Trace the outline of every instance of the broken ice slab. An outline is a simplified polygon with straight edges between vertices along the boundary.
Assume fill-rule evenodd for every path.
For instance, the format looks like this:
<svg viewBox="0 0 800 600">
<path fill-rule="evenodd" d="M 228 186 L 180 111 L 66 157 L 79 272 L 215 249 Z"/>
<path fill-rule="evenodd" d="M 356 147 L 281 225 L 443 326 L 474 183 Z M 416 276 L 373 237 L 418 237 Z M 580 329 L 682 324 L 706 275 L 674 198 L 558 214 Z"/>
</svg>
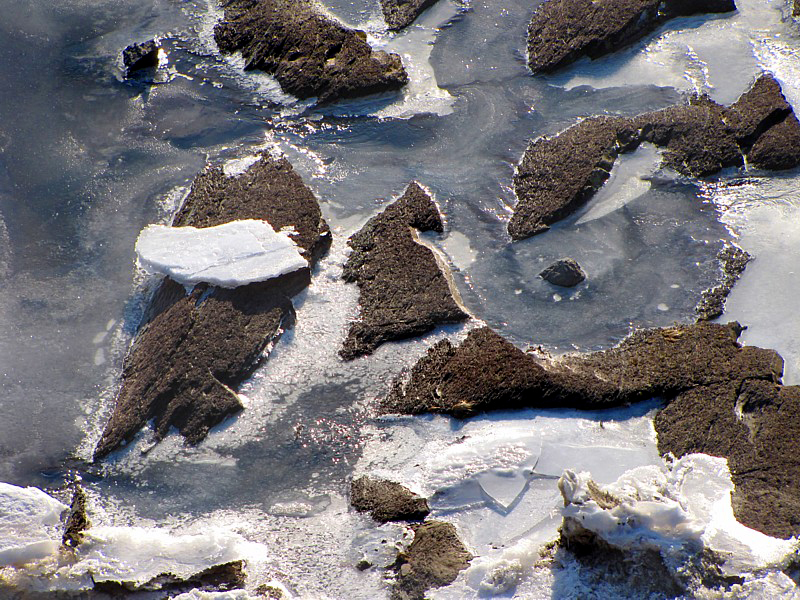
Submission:
<svg viewBox="0 0 800 600">
<path fill-rule="evenodd" d="M 68 507 L 40 490 L 32 487 L 23 488 L 0 482 L 0 566 L 21 564 L 48 556 L 57 550 L 60 544 L 60 516 Z"/>
<path fill-rule="evenodd" d="M 590 471 L 597 483 L 611 483 L 617 480 L 623 473 L 636 467 L 651 464 L 657 464 L 659 457 L 654 448 L 631 448 L 595 445 L 577 445 L 558 443 L 544 443 L 542 449 L 542 453 L 535 470 L 536 474 L 559 477 L 567 469 L 578 471 Z"/>
<path fill-rule="evenodd" d="M 150 225 L 143 229 L 136 243 L 136 251 L 139 263 L 148 272 L 166 275 L 181 284 L 192 285 L 204 282 L 222 287 L 232 288 L 269 279 L 308 267 L 308 263 L 300 254 L 298 247 L 290 237 L 291 232 L 283 231 L 277 232 L 265 221 L 248 219 L 235 221 L 212 227 L 203 228 Z"/>
</svg>

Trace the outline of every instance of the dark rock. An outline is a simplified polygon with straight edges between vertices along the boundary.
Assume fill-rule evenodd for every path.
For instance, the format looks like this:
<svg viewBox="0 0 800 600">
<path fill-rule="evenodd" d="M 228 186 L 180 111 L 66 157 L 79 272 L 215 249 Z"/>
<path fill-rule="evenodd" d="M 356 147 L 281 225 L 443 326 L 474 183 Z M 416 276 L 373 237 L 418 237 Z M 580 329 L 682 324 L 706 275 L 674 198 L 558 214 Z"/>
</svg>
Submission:
<svg viewBox="0 0 800 600">
<path fill-rule="evenodd" d="M 663 23 L 675 17 L 706 13 L 722 13 L 736 10 L 733 0 L 601 0 L 545 0 L 534 12 L 528 28 L 528 65 L 534 73 L 553 72 L 585 56 L 595 59 L 629 45 L 653 31 Z"/>
<path fill-rule="evenodd" d="M 618 155 L 635 150 L 643 141 L 664 148 L 663 165 L 687 176 L 708 177 L 727 167 L 742 166 L 746 153 L 749 164 L 759 168 L 774 170 L 793 168 L 800 165 L 800 124 L 782 94 L 778 82 L 766 73 L 731 107 L 726 108 L 703 96 L 693 96 L 686 105 L 675 106 L 630 118 L 614 117 L 595 117 L 586 119 L 554 136 L 538 138 L 530 143 L 519 165 L 513 181 L 518 202 L 508 226 L 512 239 L 520 240 L 547 230 L 549 226 L 571 214 L 590 199 L 605 182 Z"/>
<path fill-rule="evenodd" d="M 267 600 L 286 600 L 287 597 L 281 589 L 277 587 L 263 584 L 258 586 L 255 591 L 258 595 L 263 597 Z"/>
<path fill-rule="evenodd" d="M 585 280 L 586 276 L 579 264 L 574 260 L 570 258 L 565 258 L 557 261 L 546 268 L 539 275 L 548 282 L 555 285 L 563 287 L 573 287 Z"/>
<path fill-rule="evenodd" d="M 196 444 L 206 436 L 210 428 L 243 408 L 234 390 L 255 371 L 267 350 L 293 322 L 294 311 L 290 298 L 310 283 L 310 269 L 304 269 L 277 278 L 232 289 L 199 285 L 187 296 L 182 286 L 166 278 L 155 292 L 144 322 L 125 361 L 121 387 L 112 416 L 95 451 L 95 459 L 102 458 L 131 439 L 147 421 L 154 420 L 156 440 L 161 439 L 174 425 L 189 444 Z M 285 159 L 275 160 L 266 154 L 243 174 L 234 178 L 226 177 L 220 169 L 212 168 L 197 177 L 183 206 L 174 218 L 174 225 L 215 226 L 236 219 L 265 219 L 276 229 L 293 226 L 297 232 L 295 240 L 312 266 L 330 245 L 330 231 L 322 218 L 316 199 Z"/>
<path fill-rule="evenodd" d="M 390 30 L 399 30 L 407 26 L 413 22 L 422 11 L 434 4 L 438 0 L 381 0 L 381 6 L 385 21 Z"/>
<path fill-rule="evenodd" d="M 177 576 L 171 573 L 163 573 L 142 584 L 125 581 L 106 581 L 94 583 L 94 591 L 116 596 L 121 595 L 126 596 L 133 592 L 166 591 L 172 594 L 197 589 L 201 591 L 224 591 L 243 588 L 245 583 L 244 563 L 240 560 L 213 566 L 209 568 L 185 578 Z"/>
<path fill-rule="evenodd" d="M 363 571 L 367 570 L 373 566 L 370 562 L 364 559 L 361 559 L 356 565 L 356 569 L 360 570 L 358 571 Z"/>
<path fill-rule="evenodd" d="M 301 99 L 316 97 L 320 103 L 398 89 L 408 81 L 399 55 L 373 50 L 367 42 L 365 33 L 347 28 L 333 19 L 318 12 L 311 0 L 228 0 L 223 2 L 224 18 L 215 28 L 213 35 L 222 53 L 242 52 L 246 69 L 259 69 L 275 76 L 284 91 Z"/>
<path fill-rule="evenodd" d="M 74 489 L 73 495 L 69 512 L 62 537 L 62 545 L 66 547 L 73 548 L 77 547 L 83 540 L 85 531 L 90 528 L 91 523 L 87 515 L 86 508 L 87 502 L 86 495 L 81 486 L 77 485 Z"/>
<path fill-rule="evenodd" d="M 139 44 L 133 44 L 125 48 L 123 52 L 123 63 L 127 70 L 127 76 L 131 76 L 134 72 L 150 68 L 154 68 L 158 66 L 158 58 L 159 46 L 155 40 L 150 40 Z"/>
<path fill-rule="evenodd" d="M 792 12 L 793 16 L 800 16 L 800 0 L 793 0 L 793 8 Z"/>
<path fill-rule="evenodd" d="M 379 522 L 384 523 L 391 521 L 417 521 L 422 520 L 429 514 L 430 510 L 426 499 L 419 496 L 398 483 L 384 480 L 378 480 L 363 476 L 351 482 L 350 504 L 357 510 L 363 512 L 369 512 L 373 519 Z"/>
<path fill-rule="evenodd" d="M 695 308 L 699 320 L 711 320 L 723 314 L 726 300 L 733 286 L 740 277 L 752 257 L 748 253 L 733 245 L 728 244 L 719 252 L 718 257 L 722 276 L 721 283 L 708 290 L 703 291 L 701 300 Z"/>
<path fill-rule="evenodd" d="M 441 218 L 433 200 L 417 183 L 411 183 L 401 197 L 382 212 L 368 221 L 363 228 L 347 241 L 353 249 L 343 269 L 344 281 L 357 283 L 359 287 L 360 318 L 351 325 L 340 354 L 346 361 L 370 353 L 386 341 L 408 338 L 430 331 L 439 324 L 463 321 L 468 317 L 454 298 L 454 288 L 431 250 L 418 242 L 416 235 L 412 230 L 441 232 L 443 228 Z"/>
<path fill-rule="evenodd" d="M 391 595 L 392 600 L 422 600 L 425 596 L 425 590 L 448 585 L 454 581 L 460 571 L 468 567 L 473 557 L 459 539 L 454 526 L 449 523 L 438 521 L 429 521 L 414 527 L 414 538 L 406 553 L 400 555 L 396 563 L 398 574 Z"/>
</svg>

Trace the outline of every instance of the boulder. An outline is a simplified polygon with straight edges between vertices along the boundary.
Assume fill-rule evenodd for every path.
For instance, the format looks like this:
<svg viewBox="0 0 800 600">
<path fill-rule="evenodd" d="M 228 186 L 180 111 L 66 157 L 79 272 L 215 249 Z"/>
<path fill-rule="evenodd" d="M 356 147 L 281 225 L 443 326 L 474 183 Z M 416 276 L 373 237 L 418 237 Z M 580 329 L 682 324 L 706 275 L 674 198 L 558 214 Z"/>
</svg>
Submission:
<svg viewBox="0 0 800 600">
<path fill-rule="evenodd" d="M 421 521 L 429 514 L 430 510 L 426 499 L 419 496 L 400 484 L 385 480 L 380 480 L 363 476 L 351 482 L 350 504 L 357 510 L 361 512 L 369 512 L 373 519 L 381 523 L 392 521 Z"/>
<path fill-rule="evenodd" d="M 95 451 L 95 459 L 102 458 L 128 441 L 150 420 L 154 421 L 156 441 L 165 436 L 171 427 L 176 427 L 189 444 L 199 443 L 213 426 L 242 408 L 235 391 L 263 360 L 265 353 L 295 319 L 291 298 L 310 283 L 310 269 L 302 269 L 280 277 L 231 289 L 226 289 L 200 284 L 187 294 L 182 286 L 166 277 L 156 290 L 123 367 L 122 382 L 114 410 Z M 274 159 L 265 153 L 250 169 L 236 177 L 227 177 L 220 169 L 210 168 L 196 178 L 183 206 L 175 216 L 173 224 L 207 227 L 238 219 L 264 219 L 275 228 L 293 227 L 298 234 L 293 237 L 311 266 L 323 255 L 330 243 L 330 232 L 313 194 L 285 159 Z"/>
<path fill-rule="evenodd" d="M 513 240 L 520 240 L 545 231 L 554 223 L 570 215 L 587 202 L 606 181 L 618 154 L 635 150 L 643 141 L 664 148 L 663 165 L 689 177 L 708 177 L 725 168 L 743 165 L 745 155 L 750 165 L 775 171 L 800 166 L 800 124 L 786 101 L 776 80 L 770 74 L 764 74 L 730 107 L 721 106 L 705 96 L 691 96 L 689 103 L 631 117 L 596 117 L 588 118 L 554 136 L 537 138 L 529 144 L 512 179 L 518 202 L 508 226 L 509 233 Z"/>
<path fill-rule="evenodd" d="M 340 354 L 346 361 L 371 353 L 380 345 L 387 341 L 413 337 L 432 330 L 439 324 L 460 322 L 469 318 L 456 300 L 458 295 L 445 267 L 439 264 L 433 251 L 419 242 L 415 231 L 433 231 L 441 233 L 443 228 L 440 214 L 433 200 L 415 181 L 409 185 L 403 195 L 382 212 L 368 221 L 363 228 L 347 240 L 352 250 L 343 270 L 344 281 L 358 283 L 360 315 L 351 325 Z"/>
<path fill-rule="evenodd" d="M 83 540 L 85 531 L 91 527 L 91 523 L 87 515 L 87 501 L 86 494 L 80 486 L 76 485 L 74 489 L 73 495 L 62 538 L 62 545 L 69 548 L 76 548 Z"/>
<path fill-rule="evenodd" d="M 332 18 L 319 12 L 312 0 L 226 0 L 223 4 L 225 18 L 214 28 L 214 37 L 221 52 L 229 54 L 240 50 L 245 60 L 245 69 L 259 69 L 275 77 L 285 92 L 301 99 L 316 97 L 320 105 L 341 99 L 400 89 L 408 80 L 399 55 L 373 50 L 367 42 L 365 32 L 347 28 Z"/>
<path fill-rule="evenodd" d="M 629 45 L 653 31 L 667 21 L 676 17 L 707 13 L 722 13 L 734 11 L 736 7 L 733 0 L 546 0 L 535 10 L 528 27 L 528 64 L 533 73 L 545 73 L 554 71 L 566 66 L 585 56 L 595 59 Z"/>
<path fill-rule="evenodd" d="M 573 287 L 585 280 L 586 275 L 578 263 L 574 260 L 570 258 L 565 258 L 557 261 L 549 266 L 538 275 L 553 285 L 564 287 Z"/>
<path fill-rule="evenodd" d="M 381 0 L 381 8 L 387 25 L 390 30 L 400 30 L 411 24 L 425 9 L 434 4 L 438 0 Z"/>
<path fill-rule="evenodd" d="M 125 48 L 122 55 L 123 59 L 123 63 L 126 68 L 126 76 L 129 77 L 137 71 L 150 68 L 156 68 L 159 62 L 158 58 L 159 46 L 155 40 L 149 40 L 145 42 L 133 44 Z"/>
<path fill-rule="evenodd" d="M 460 540 L 453 524 L 440 521 L 429 521 L 413 527 L 414 531 L 414 538 L 407 551 L 399 556 L 396 563 L 398 573 L 390 596 L 392 600 L 423 600 L 426 590 L 448 585 L 454 581 L 460 571 L 467 568 L 473 557 Z"/>
<path fill-rule="evenodd" d="M 720 263 L 721 281 L 718 285 L 703 291 L 701 299 L 695 309 L 698 321 L 715 319 L 723 314 L 726 300 L 731 290 L 742 274 L 752 257 L 748 253 L 732 244 L 728 244 L 719 252 L 717 257 Z"/>
<path fill-rule="evenodd" d="M 125 581 L 110 581 L 94 582 L 93 591 L 114 597 L 127 596 L 139 592 L 152 592 L 169 593 L 169 597 L 195 589 L 208 592 L 221 592 L 243 588 L 245 584 L 244 562 L 239 560 L 210 567 L 187 577 L 180 577 L 170 573 L 163 573 L 142 584 Z"/>
</svg>

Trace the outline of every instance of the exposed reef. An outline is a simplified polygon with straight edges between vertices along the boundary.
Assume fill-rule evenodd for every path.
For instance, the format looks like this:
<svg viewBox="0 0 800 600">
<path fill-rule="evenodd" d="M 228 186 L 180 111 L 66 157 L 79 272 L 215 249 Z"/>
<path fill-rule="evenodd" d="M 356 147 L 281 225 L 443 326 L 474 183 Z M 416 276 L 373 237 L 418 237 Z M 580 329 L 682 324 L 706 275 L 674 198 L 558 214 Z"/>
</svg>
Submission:
<svg viewBox="0 0 800 600">
<path fill-rule="evenodd" d="M 240 50 L 245 60 L 245 68 L 262 70 L 274 76 L 284 91 L 301 99 L 316 97 L 321 105 L 340 99 L 399 89 L 408 79 L 399 55 L 373 50 L 367 42 L 365 32 L 347 28 L 332 18 L 320 12 L 311 0 L 228 0 L 223 2 L 224 18 L 214 29 L 214 37 L 221 52 L 229 54 Z"/>
<path fill-rule="evenodd" d="M 546 0 L 535 10 L 528 27 L 528 65 L 534 73 L 552 72 L 568 65 L 585 56 L 595 59 L 629 45 L 655 30 L 665 22 L 677 17 L 708 13 L 724 13 L 736 10 L 734 0 Z"/>
<path fill-rule="evenodd" d="M 268 281 L 230 289 L 223 289 L 201 284 L 187 294 L 182 286 L 166 277 L 153 295 L 142 325 L 126 358 L 115 408 L 95 451 L 95 459 L 102 458 L 128 441 L 150 420 L 154 421 L 156 441 L 164 437 L 171 427 L 176 427 L 188 443 L 196 444 L 206 436 L 210 428 L 243 407 L 234 391 L 255 369 L 270 346 L 293 321 L 294 311 L 290 298 L 310 283 L 310 269 L 303 269 Z M 276 229 L 292 226 L 297 233 L 294 239 L 311 266 L 330 246 L 330 231 L 322 217 L 315 197 L 286 159 L 275 159 L 264 153 L 259 161 L 238 177 L 226 177 L 220 168 L 210 168 L 197 177 L 188 196 L 172 222 L 176 226 L 209 227 L 237 219 L 264 219 Z"/>
<path fill-rule="evenodd" d="M 688 103 L 632 117 L 596 117 L 588 118 L 552 137 L 540 137 L 529 144 L 517 169 L 513 183 L 518 202 L 508 226 L 512 239 L 520 240 L 545 231 L 553 224 L 571 214 L 588 201 L 606 181 L 619 154 L 633 151 L 646 141 L 664 149 L 663 165 L 687 176 L 706 177 L 717 173 L 724 168 L 742 166 L 746 160 L 753 167 L 772 170 L 790 169 L 800 165 L 800 126 L 777 81 L 769 74 L 763 74 L 748 91 L 729 107 L 725 107 L 704 96 L 692 96 Z"/>
<path fill-rule="evenodd" d="M 487 410 L 564 407 L 595 409 L 660 397 L 667 403 L 655 419 L 660 452 L 681 456 L 695 451 L 728 458 L 735 487 L 734 512 L 740 522 L 769 535 L 785 538 L 800 533 L 800 453 L 796 447 L 800 438 L 800 388 L 781 385 L 783 361 L 775 351 L 738 344 L 741 327 L 736 323 L 724 325 L 704 323 L 638 331 L 612 349 L 595 353 L 568 355 L 555 359 L 539 357 L 521 350 L 488 328 L 474 329 L 457 348 L 445 339 L 437 344 L 414 366 L 407 381 L 397 380 L 381 407 L 383 411 L 407 414 L 446 413 L 463 419 Z"/>
<path fill-rule="evenodd" d="M 427 500 L 412 492 L 407 488 L 397 483 L 385 480 L 374 479 L 363 475 L 351 482 L 350 503 L 357 510 L 361 512 L 369 512 L 372 518 L 381 523 L 393 521 L 421 521 L 429 514 L 430 510 Z"/>
<path fill-rule="evenodd" d="M 371 353 L 384 342 L 412 337 L 430 331 L 439 324 L 459 322 L 469 318 L 454 298 L 454 292 L 433 251 L 420 243 L 414 230 L 442 232 L 443 226 L 439 212 L 432 198 L 416 183 L 411 183 L 401 197 L 379 214 L 368 221 L 363 228 L 347 241 L 352 250 L 343 270 L 344 281 L 357 283 L 359 288 L 360 316 L 351 325 L 339 355 L 348 360 Z"/>
<path fill-rule="evenodd" d="M 434 4 L 438 0 L 381 0 L 381 6 L 385 21 L 390 30 L 400 30 L 411 24 L 425 9 Z"/>
</svg>

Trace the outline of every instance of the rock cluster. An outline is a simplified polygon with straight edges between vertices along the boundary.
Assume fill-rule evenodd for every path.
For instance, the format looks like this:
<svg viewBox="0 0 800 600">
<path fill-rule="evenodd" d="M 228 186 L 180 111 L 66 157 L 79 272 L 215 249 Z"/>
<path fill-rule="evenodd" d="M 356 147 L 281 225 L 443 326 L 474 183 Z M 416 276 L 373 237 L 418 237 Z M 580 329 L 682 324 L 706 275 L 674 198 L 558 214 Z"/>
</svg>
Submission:
<svg viewBox="0 0 800 600">
<path fill-rule="evenodd" d="M 737 344 L 742 328 L 736 323 L 724 325 L 701 323 L 635 332 L 614 349 L 547 360 L 522 351 L 488 328 L 474 329 L 458 348 L 445 339 L 434 346 L 413 368 L 408 382 L 398 380 L 382 405 L 383 411 L 407 414 L 446 413 L 463 419 L 483 411 L 529 407 L 570 407 L 596 409 L 661 397 L 667 402 L 655 420 L 660 452 L 681 456 L 695 451 L 728 458 L 735 486 L 734 507 L 737 520 L 771 536 L 786 537 L 800 533 L 800 478 L 800 453 L 796 447 L 800 438 L 800 387 L 781 386 L 783 361 L 775 351 Z"/>
<path fill-rule="evenodd" d="M 676 17 L 707 13 L 723 13 L 737 10 L 733 0 L 545 0 L 534 13 L 528 27 L 528 66 L 536 73 L 553 72 L 585 56 L 595 59 L 626 46 L 652 32 L 665 22 Z"/>
<path fill-rule="evenodd" d="M 223 2 L 224 18 L 215 28 L 214 35 L 220 51 L 224 53 L 241 52 L 245 60 L 245 68 L 262 70 L 274 76 L 284 91 L 300 99 L 317 98 L 319 103 L 327 103 L 342 98 L 349 98 L 398 89 L 408 81 L 399 55 L 373 50 L 367 42 L 365 32 L 347 28 L 330 17 L 319 12 L 311 0 L 228 0 Z"/>
<path fill-rule="evenodd" d="M 538 138 L 528 145 L 514 177 L 514 188 L 518 203 L 507 228 L 513 240 L 520 240 L 542 232 L 586 203 L 605 182 L 618 155 L 632 151 L 646 141 L 664 149 L 663 165 L 687 176 L 702 177 L 712 175 L 727 167 L 742 166 L 746 160 L 751 167 L 772 170 L 793 168 L 800 165 L 800 123 L 783 95 L 779 84 L 771 75 L 765 74 L 730 107 L 721 106 L 705 96 L 693 96 L 687 104 L 631 117 L 594 117 L 586 119 L 555 136 Z"/>
<path fill-rule="evenodd" d="M 432 198 L 416 183 L 411 183 L 400 198 L 368 222 L 347 241 L 352 250 L 343 270 L 344 281 L 357 283 L 359 288 L 360 316 L 351 326 L 339 355 L 348 360 L 370 353 L 384 342 L 412 337 L 429 331 L 439 324 L 459 322 L 469 318 L 454 298 L 454 289 L 432 250 L 419 243 L 415 231 L 443 231 L 441 216 Z"/>
<path fill-rule="evenodd" d="M 112 415 L 95 450 L 95 459 L 102 458 L 128 441 L 150 420 L 154 421 L 156 439 L 160 439 L 174 426 L 189 443 L 197 443 L 205 437 L 209 429 L 243 407 L 234 391 L 257 367 L 265 351 L 293 321 L 294 311 L 290 298 L 310 283 L 310 269 L 304 269 L 265 282 L 229 289 L 198 285 L 187 295 L 183 287 L 166 278 L 154 294 L 141 328 L 125 361 L 121 386 Z M 293 226 L 297 234 L 294 239 L 311 266 L 326 251 L 330 243 L 330 232 L 322 217 L 315 197 L 285 159 L 275 159 L 265 155 L 239 177 L 226 177 L 220 168 L 209 169 L 197 177 L 183 206 L 174 218 L 173 224 L 207 227 L 238 219 L 264 219 L 276 229 Z"/>
</svg>

